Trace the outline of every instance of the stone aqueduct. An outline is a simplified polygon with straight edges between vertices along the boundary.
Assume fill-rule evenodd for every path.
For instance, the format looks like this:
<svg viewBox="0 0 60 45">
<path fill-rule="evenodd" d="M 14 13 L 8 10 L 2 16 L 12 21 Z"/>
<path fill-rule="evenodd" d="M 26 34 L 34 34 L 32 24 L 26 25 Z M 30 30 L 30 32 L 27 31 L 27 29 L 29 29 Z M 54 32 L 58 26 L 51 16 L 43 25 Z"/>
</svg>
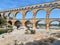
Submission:
<svg viewBox="0 0 60 45">
<path fill-rule="evenodd" d="M 49 18 L 50 11 L 55 8 L 60 8 L 60 1 L 56 1 L 58 2 L 50 2 L 42 4 L 39 4 L 28 6 L 17 8 L 6 10 L 0 11 L 1 16 L 0 14 L 0 16 L 3 17 L 4 14 L 6 14 L 7 20 L 7 24 L 8 26 L 8 21 L 12 21 L 12 26 L 14 26 L 14 25 L 17 20 L 16 21 L 15 17 L 18 12 L 22 12 L 23 18 L 20 20 L 19 20 L 22 24 L 23 27 L 25 27 L 25 23 L 26 21 L 30 21 L 32 23 L 33 27 L 33 29 L 36 29 L 36 22 L 40 20 L 41 20 L 45 21 L 46 25 L 46 29 L 49 30 L 49 26 L 50 22 L 55 21 L 56 20 L 60 22 L 60 19 L 58 18 Z M 37 19 L 36 16 L 37 11 L 39 11 L 40 10 L 45 10 L 46 12 L 46 18 Z M 25 18 L 26 14 L 28 11 L 32 11 L 33 13 L 33 19 L 27 19 Z M 9 19 L 9 14 L 12 13 L 13 15 L 13 19 L 11 19 L 13 20 Z"/>
</svg>

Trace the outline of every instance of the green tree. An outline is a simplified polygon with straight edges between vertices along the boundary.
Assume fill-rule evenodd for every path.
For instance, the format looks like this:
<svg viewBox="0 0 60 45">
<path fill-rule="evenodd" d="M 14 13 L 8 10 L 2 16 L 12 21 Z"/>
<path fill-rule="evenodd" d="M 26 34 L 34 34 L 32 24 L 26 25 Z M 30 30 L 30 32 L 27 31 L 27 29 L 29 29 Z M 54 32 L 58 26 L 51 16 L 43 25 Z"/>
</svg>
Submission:
<svg viewBox="0 0 60 45">
<path fill-rule="evenodd" d="M 7 25 L 6 24 L 6 19 L 5 19 L 1 17 L 0 18 L 0 27 Z"/>
</svg>

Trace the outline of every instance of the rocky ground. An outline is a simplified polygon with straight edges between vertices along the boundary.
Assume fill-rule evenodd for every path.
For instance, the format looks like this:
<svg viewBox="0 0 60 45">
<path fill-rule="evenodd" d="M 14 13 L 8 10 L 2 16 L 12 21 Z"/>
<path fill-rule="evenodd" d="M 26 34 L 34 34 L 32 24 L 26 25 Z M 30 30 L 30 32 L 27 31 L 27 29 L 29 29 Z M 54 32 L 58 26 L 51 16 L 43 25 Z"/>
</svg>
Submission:
<svg viewBox="0 0 60 45">
<path fill-rule="evenodd" d="M 15 43 L 18 44 L 24 43 L 25 44 L 28 42 L 33 42 L 34 40 L 38 40 L 45 39 L 46 37 L 46 39 L 50 37 L 49 33 L 50 35 L 49 31 L 36 31 L 36 34 L 27 34 L 23 33 L 26 31 L 24 30 L 14 30 L 13 32 L 9 33 L 7 33 L 0 35 L 0 45 L 15 45 Z"/>
</svg>

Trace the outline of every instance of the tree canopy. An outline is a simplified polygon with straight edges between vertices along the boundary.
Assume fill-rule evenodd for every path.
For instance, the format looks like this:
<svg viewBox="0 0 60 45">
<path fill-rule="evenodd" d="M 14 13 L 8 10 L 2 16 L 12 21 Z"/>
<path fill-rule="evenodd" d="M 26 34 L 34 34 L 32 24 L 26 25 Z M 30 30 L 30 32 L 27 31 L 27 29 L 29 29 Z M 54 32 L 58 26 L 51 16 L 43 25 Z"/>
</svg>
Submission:
<svg viewBox="0 0 60 45">
<path fill-rule="evenodd" d="M 0 18 L 0 25 L 1 27 L 5 25 L 6 25 L 6 19 L 5 19 L 1 17 Z"/>
</svg>

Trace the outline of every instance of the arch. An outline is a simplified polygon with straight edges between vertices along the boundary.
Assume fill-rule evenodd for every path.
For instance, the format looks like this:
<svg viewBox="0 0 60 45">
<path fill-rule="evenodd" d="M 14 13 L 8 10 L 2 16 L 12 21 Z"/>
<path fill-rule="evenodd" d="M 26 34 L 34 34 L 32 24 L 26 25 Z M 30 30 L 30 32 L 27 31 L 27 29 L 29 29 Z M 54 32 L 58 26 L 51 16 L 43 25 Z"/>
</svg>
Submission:
<svg viewBox="0 0 60 45">
<path fill-rule="evenodd" d="M 46 27 L 46 23 L 44 21 L 38 20 L 36 23 L 36 28 L 39 29 L 45 29 Z"/>
<path fill-rule="evenodd" d="M 53 5 L 54 4 L 49 4 L 49 7 L 52 7 Z"/>
<path fill-rule="evenodd" d="M 27 11 L 26 14 L 26 18 L 25 16 L 26 19 L 33 18 L 33 12 L 31 11 Z"/>
<path fill-rule="evenodd" d="M 60 21 L 51 21 L 50 24 L 50 29 L 60 29 Z"/>
<path fill-rule="evenodd" d="M 35 8 L 39 8 L 40 7 L 36 5 Z"/>
<path fill-rule="evenodd" d="M 9 19 L 13 19 L 13 14 L 11 13 L 8 14 L 9 18 Z"/>
<path fill-rule="evenodd" d="M 57 21 L 55 22 L 60 22 L 59 20 L 52 20 L 51 22 L 50 20 L 50 25 L 51 23 Z"/>
<path fill-rule="evenodd" d="M 15 15 L 16 19 L 18 20 L 23 18 L 22 13 L 21 12 L 17 12 Z"/>
<path fill-rule="evenodd" d="M 1 18 L 1 13 L 0 16 Z"/>
<path fill-rule="evenodd" d="M 47 7 L 49 6 L 46 4 L 44 4 L 45 9 Z"/>
<path fill-rule="evenodd" d="M 11 25 L 12 25 L 12 21 L 8 21 L 8 24 Z"/>
<path fill-rule="evenodd" d="M 14 24 L 17 28 L 17 29 L 22 26 L 22 23 L 18 20 L 17 21 L 16 20 Z"/>
<path fill-rule="evenodd" d="M 3 16 L 6 20 L 7 18 L 7 16 L 5 12 L 3 15 Z"/>
<path fill-rule="evenodd" d="M 31 22 L 29 20 L 25 22 L 25 26 L 28 28 L 32 28 L 33 27 Z"/>
<path fill-rule="evenodd" d="M 60 18 L 59 12 L 60 14 L 60 9 L 58 8 L 52 8 L 54 9 L 50 10 L 50 17 L 48 18 Z"/>
<path fill-rule="evenodd" d="M 59 4 L 58 3 L 54 3 L 55 6 L 57 7 Z"/>
<path fill-rule="evenodd" d="M 38 10 L 36 14 L 36 18 L 46 18 L 46 11 L 44 10 Z"/>
<path fill-rule="evenodd" d="M 41 6 L 40 4 L 40 8 L 43 8 L 42 4 Z"/>
<path fill-rule="evenodd" d="M 5 12 L 3 15 L 5 18 L 7 16 Z"/>
</svg>

